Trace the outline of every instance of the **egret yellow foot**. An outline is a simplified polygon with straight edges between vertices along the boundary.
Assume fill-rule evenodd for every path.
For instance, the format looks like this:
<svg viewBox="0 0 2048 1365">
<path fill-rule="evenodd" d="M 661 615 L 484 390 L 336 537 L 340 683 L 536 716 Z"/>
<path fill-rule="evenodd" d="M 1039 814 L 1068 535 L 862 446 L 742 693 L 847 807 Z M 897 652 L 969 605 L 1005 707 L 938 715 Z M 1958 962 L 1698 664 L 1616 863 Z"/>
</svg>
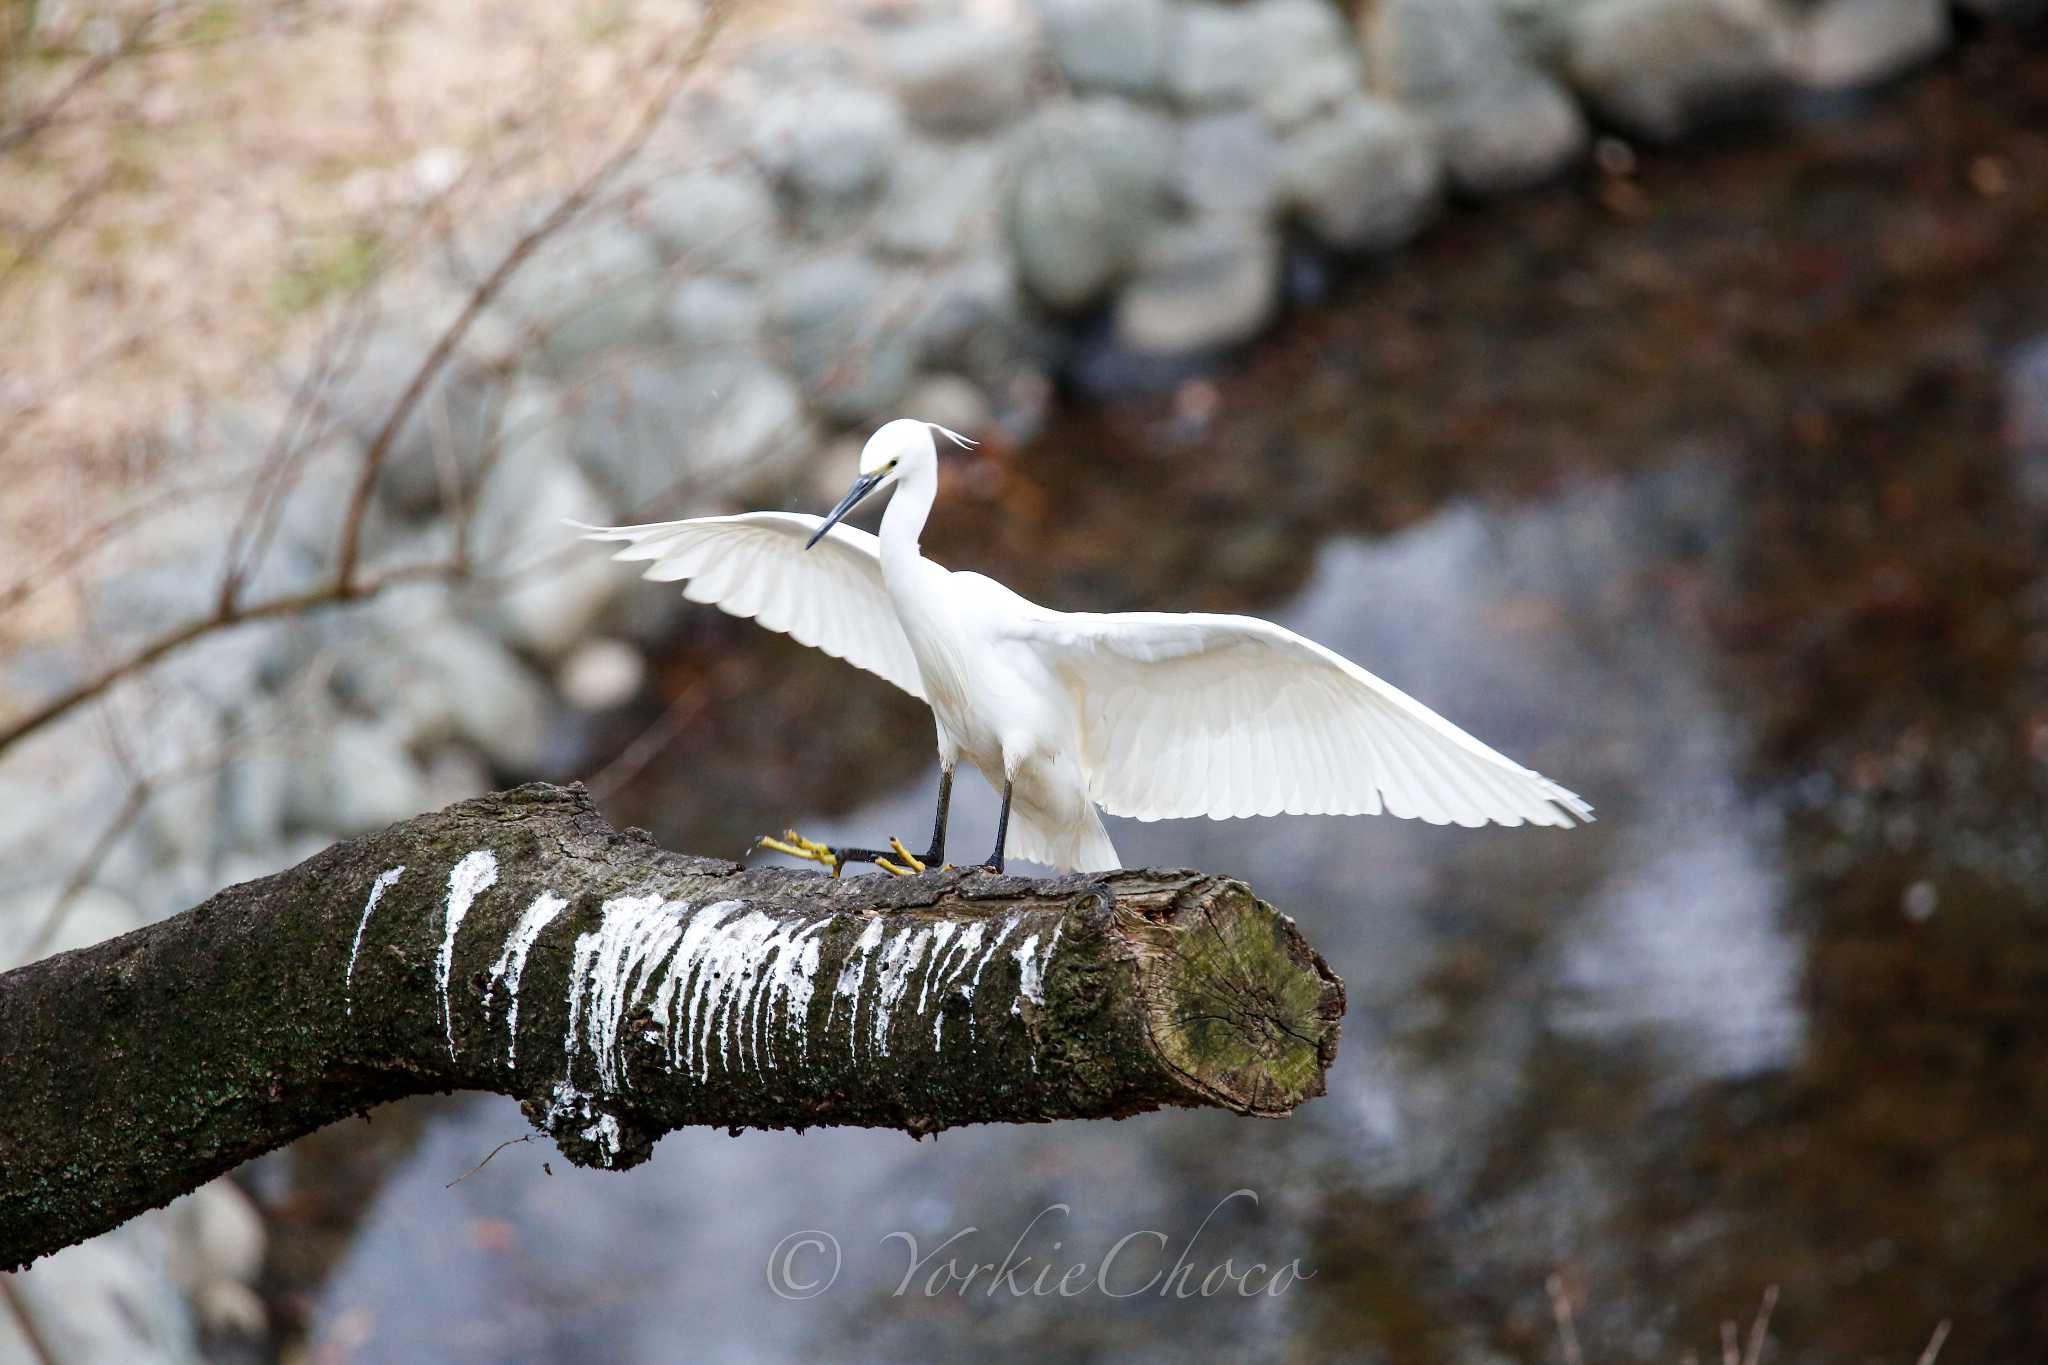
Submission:
<svg viewBox="0 0 2048 1365">
<path fill-rule="evenodd" d="M 928 865 L 913 854 L 904 846 L 899 838 L 892 836 L 890 840 L 891 847 L 905 865 L 901 866 L 885 858 L 876 858 L 876 865 L 885 871 L 898 876 L 908 876 L 926 871 Z"/>
<path fill-rule="evenodd" d="M 785 830 L 782 837 L 762 836 L 756 840 L 756 847 L 771 849 L 802 860 L 817 862 L 829 869 L 831 876 L 835 878 L 841 875 L 844 863 L 839 854 L 828 845 L 810 840 L 792 829 Z"/>
</svg>

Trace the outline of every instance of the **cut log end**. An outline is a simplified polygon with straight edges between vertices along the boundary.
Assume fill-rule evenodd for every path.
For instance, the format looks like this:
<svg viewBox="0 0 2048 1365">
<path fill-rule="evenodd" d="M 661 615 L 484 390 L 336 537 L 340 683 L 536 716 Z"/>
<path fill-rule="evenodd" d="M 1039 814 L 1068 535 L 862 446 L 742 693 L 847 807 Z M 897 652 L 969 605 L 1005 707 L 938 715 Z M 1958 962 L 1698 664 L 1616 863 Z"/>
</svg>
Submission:
<svg viewBox="0 0 2048 1365">
<path fill-rule="evenodd" d="M 1256 897 L 1244 883 L 1222 879 L 1178 899 L 1170 918 L 1141 935 L 1149 950 L 1140 954 L 1139 969 L 1151 1042 L 1164 1062 L 1205 1101 L 1253 1116 L 1281 1118 L 1305 1100 L 1325 1094 L 1324 1074 L 1334 1059 L 1345 1001 L 1342 983 L 1302 937 L 1292 919 Z"/>
</svg>

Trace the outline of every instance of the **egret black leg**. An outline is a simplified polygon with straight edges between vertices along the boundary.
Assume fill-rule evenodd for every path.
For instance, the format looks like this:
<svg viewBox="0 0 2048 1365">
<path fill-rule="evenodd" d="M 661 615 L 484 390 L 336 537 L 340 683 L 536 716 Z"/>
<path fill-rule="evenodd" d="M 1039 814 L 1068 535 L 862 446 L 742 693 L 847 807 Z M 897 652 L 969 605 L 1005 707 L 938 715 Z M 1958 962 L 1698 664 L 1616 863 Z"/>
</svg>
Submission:
<svg viewBox="0 0 2048 1365">
<path fill-rule="evenodd" d="M 904 860 L 908 853 L 899 843 L 892 849 L 838 848 L 803 839 L 790 830 L 782 840 L 766 836 L 758 840 L 755 846 L 772 848 L 799 858 L 824 863 L 835 877 L 846 864 L 857 862 L 880 864 L 894 871 L 902 871 L 892 860 Z M 927 868 L 944 866 L 953 772 L 951 766 L 942 769 L 930 849 L 924 854 L 911 860 Z M 1004 809 L 1006 818 L 1008 806 L 1007 792 Z"/>
<path fill-rule="evenodd" d="M 999 874 L 1004 871 L 1006 834 L 1010 815 L 1013 783 L 1006 780 L 999 817 L 994 849 L 986 865 Z"/>
</svg>

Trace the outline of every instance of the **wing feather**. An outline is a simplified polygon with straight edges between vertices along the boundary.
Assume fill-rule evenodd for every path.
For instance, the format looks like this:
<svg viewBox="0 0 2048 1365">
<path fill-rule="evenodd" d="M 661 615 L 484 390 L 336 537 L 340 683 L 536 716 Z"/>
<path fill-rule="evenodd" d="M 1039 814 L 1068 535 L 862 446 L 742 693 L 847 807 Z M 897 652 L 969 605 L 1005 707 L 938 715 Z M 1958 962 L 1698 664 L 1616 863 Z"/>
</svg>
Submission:
<svg viewBox="0 0 2048 1365">
<path fill-rule="evenodd" d="M 1324 647 L 1271 623 L 1235 616 L 1134 613 L 1105 615 L 1041 612 L 1015 628 L 1074 689 L 1092 797 L 1112 813 L 1148 820 L 1206 815 L 1215 818 L 1277 813 L 1388 814 L 1435 823 L 1569 826 L 1592 817 L 1591 807 L 1570 791 L 1501 755 L 1391 685 Z"/>
<path fill-rule="evenodd" d="M 879 676 L 921 700 L 924 694 L 914 655 L 883 584 L 876 539 L 871 534 L 840 524 L 807 553 L 804 547 L 821 519 L 803 513 L 758 512 L 607 529 L 577 525 L 589 540 L 623 542 L 613 560 L 649 563 L 641 577 L 655 582 L 682 582 L 684 597 L 756 622 Z"/>
</svg>

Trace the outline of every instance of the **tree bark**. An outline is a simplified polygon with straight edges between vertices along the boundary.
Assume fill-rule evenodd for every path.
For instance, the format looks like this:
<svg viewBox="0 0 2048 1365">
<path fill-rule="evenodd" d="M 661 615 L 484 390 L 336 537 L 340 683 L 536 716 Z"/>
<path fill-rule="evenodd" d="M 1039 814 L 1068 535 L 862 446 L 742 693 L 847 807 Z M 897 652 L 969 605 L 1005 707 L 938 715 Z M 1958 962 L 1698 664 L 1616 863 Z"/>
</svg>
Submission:
<svg viewBox="0 0 2048 1365">
<path fill-rule="evenodd" d="M 472 1088 L 510 1095 L 573 1163 L 623 1169 L 646 1159 L 657 1136 L 688 1123 L 729 1127 L 892 1126 L 919 1136 L 964 1123 L 1119 1117 L 1175 1104 L 1278 1117 L 1322 1091 L 1343 1012 L 1343 986 L 1287 920 L 1238 882 L 1191 872 L 1131 871 L 1041 881 L 962 871 L 830 880 L 809 871 L 758 869 L 662 851 L 643 832 L 615 830 L 577 789 L 535 784 L 457 805 L 330 848 L 290 871 L 231 888 L 176 918 L 0 976 L 0 1269 L 98 1233 L 320 1126 L 404 1095 Z"/>
</svg>

